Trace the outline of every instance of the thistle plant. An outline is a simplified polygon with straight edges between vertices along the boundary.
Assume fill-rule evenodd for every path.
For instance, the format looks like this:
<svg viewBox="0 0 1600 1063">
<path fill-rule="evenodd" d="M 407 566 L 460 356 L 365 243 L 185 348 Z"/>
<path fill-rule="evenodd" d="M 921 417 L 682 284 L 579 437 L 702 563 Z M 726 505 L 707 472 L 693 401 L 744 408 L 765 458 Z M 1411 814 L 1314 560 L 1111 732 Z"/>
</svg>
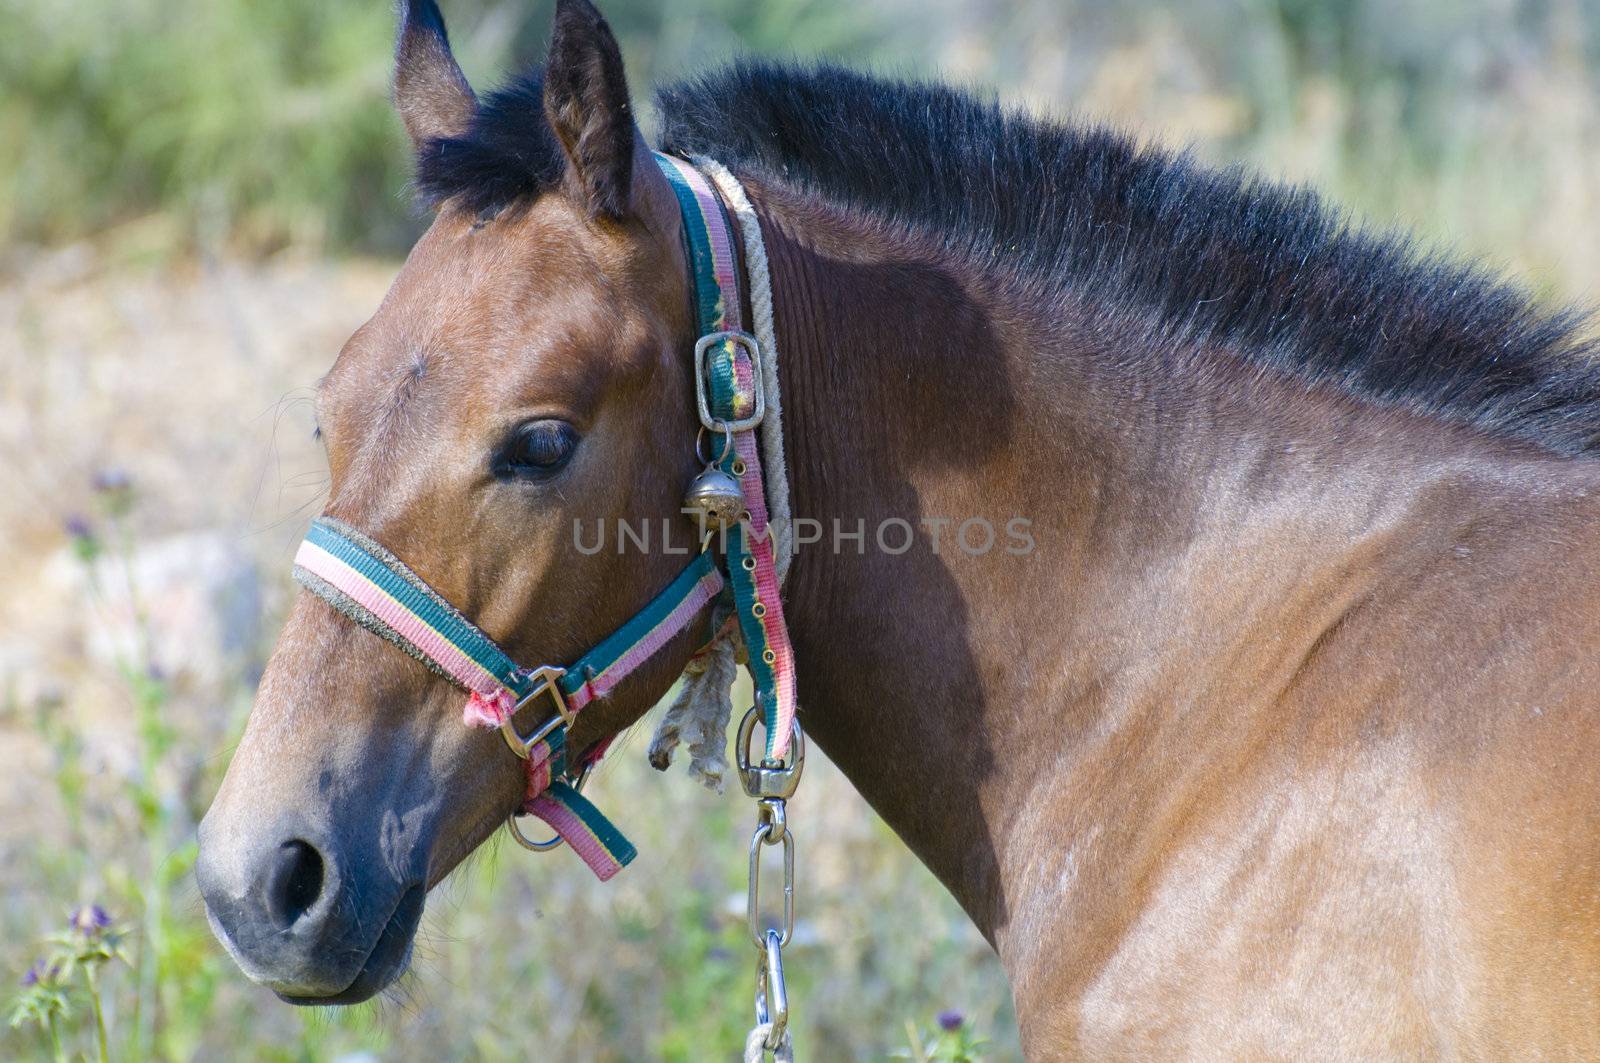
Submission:
<svg viewBox="0 0 1600 1063">
<path fill-rule="evenodd" d="M 34 1025 L 47 1032 L 56 1061 L 67 1060 L 61 1036 L 62 1024 L 72 1018 L 80 995 L 86 999 L 93 1018 L 99 1060 L 109 1063 L 108 1036 L 101 993 L 101 969 L 113 961 L 128 962 L 124 946 L 126 932 L 99 905 L 89 905 L 73 911 L 67 928 L 45 939 L 45 955 L 34 963 L 21 979 L 21 991 L 14 1002 L 8 1021 L 13 1028 Z"/>
<path fill-rule="evenodd" d="M 981 1063 L 983 1058 L 980 1052 L 987 1042 L 977 1035 L 972 1025 L 960 1011 L 946 1008 L 937 1015 L 933 1030 L 926 1036 L 908 1019 L 905 1027 L 910 1048 L 895 1053 L 895 1058 L 913 1060 L 917 1063 Z"/>
<path fill-rule="evenodd" d="M 154 658 L 152 629 L 135 574 L 135 546 L 129 519 L 138 500 L 133 480 L 124 470 L 106 469 L 92 480 L 97 514 L 69 516 L 65 525 L 72 551 L 83 569 L 88 600 L 99 608 L 121 595 L 132 613 L 132 641 L 115 652 L 115 666 L 133 708 L 136 768 L 120 781 L 119 805 L 133 812 L 136 836 L 144 840 L 144 860 L 129 867 L 111 860 L 79 888 L 110 892 L 125 904 L 138 931 L 136 944 L 124 951 L 124 928 L 111 925 L 103 908 L 92 906 L 74 913 L 72 930 L 49 940 L 52 952 L 26 977 L 12 1025 L 31 1023 L 45 1030 L 56 1047 L 74 1012 L 77 975 L 83 977 L 102 1059 L 109 1058 L 105 1017 L 99 985 L 99 968 L 113 957 L 128 963 L 135 973 L 123 1011 L 128 1017 L 117 1055 L 139 1061 L 170 1052 L 178 1046 L 161 1041 L 188 1031 L 161 1028 L 163 1003 L 177 1004 L 169 1018 L 183 1018 L 182 985 L 162 985 L 162 975 L 174 967 L 171 894 L 190 868 L 192 844 L 179 839 L 178 793 L 162 779 L 177 736 L 167 715 L 172 686 Z M 84 743 L 78 728 L 53 707 L 40 706 L 40 731 L 57 754 L 57 784 L 76 837 L 80 838 L 84 780 L 80 760 Z M 115 592 L 105 584 L 120 575 Z"/>
<path fill-rule="evenodd" d="M 70 1017 L 71 1003 L 68 993 L 68 984 L 63 977 L 60 966 L 42 959 L 35 962 L 20 980 L 22 991 L 15 1000 L 9 1018 L 11 1028 L 33 1025 L 46 1032 L 51 1044 L 55 1061 L 64 1061 L 66 1057 L 61 1040 L 60 1027 L 62 1021 Z"/>
</svg>

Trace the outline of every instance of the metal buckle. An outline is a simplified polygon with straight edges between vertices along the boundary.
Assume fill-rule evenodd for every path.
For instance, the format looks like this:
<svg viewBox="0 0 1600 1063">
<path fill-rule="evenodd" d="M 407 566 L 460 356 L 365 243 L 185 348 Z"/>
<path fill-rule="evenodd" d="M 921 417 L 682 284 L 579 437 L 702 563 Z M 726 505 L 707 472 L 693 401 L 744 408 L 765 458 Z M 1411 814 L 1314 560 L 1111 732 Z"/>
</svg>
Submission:
<svg viewBox="0 0 1600 1063">
<path fill-rule="evenodd" d="M 763 760 L 758 763 L 752 762 L 751 749 L 755 726 L 762 716 L 753 706 L 746 714 L 740 724 L 735 745 L 737 769 L 744 789 L 749 796 L 758 800 L 772 798 L 786 800 L 795 794 L 804 767 L 805 753 L 804 737 L 798 722 L 793 723 L 789 762 Z"/>
<path fill-rule="evenodd" d="M 701 423 L 707 430 L 731 433 L 753 429 L 763 421 L 765 413 L 762 354 L 759 344 L 754 336 L 740 330 L 725 330 L 704 335 L 697 340 L 694 353 L 695 383 L 697 410 Z M 754 387 L 754 411 L 746 417 L 732 420 L 722 420 L 712 416 L 709 406 L 708 363 L 707 353 L 711 347 L 724 342 L 730 342 L 745 349 L 751 362 Z"/>
<path fill-rule="evenodd" d="M 568 708 L 557 682 L 567 673 L 565 669 L 553 666 L 542 666 L 527 672 L 527 678 L 534 679 L 537 684 L 531 692 L 520 700 L 500 724 L 501 733 L 508 746 L 521 759 L 529 759 L 533 747 L 543 740 L 559 726 L 570 726 L 576 714 Z M 532 735 L 525 738 L 517 731 L 514 721 L 517 714 L 531 701 L 543 693 L 550 693 L 557 715 L 539 727 Z"/>
</svg>

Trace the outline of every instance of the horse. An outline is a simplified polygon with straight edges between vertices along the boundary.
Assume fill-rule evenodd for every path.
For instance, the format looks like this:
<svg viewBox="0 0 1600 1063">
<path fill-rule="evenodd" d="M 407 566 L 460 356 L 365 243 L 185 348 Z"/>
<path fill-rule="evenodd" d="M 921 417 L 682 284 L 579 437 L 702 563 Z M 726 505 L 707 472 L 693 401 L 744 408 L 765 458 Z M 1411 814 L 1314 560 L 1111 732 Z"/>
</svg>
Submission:
<svg viewBox="0 0 1600 1063">
<path fill-rule="evenodd" d="M 660 91 L 660 149 L 728 166 L 754 204 L 770 268 L 791 508 L 824 531 L 795 555 L 783 596 L 805 730 L 964 908 L 1003 962 L 1029 1058 L 1600 1058 L 1600 360 L 1581 314 L 1538 306 L 1509 281 L 1345 220 L 1316 196 L 1097 128 L 1013 112 L 978 94 L 839 68 L 741 61 Z M 582 521 L 681 522 L 682 489 L 697 471 L 693 324 L 681 210 L 637 126 L 616 40 L 588 0 L 560 0 L 545 66 L 480 99 L 461 74 L 433 0 L 409 0 L 401 12 L 393 98 L 417 154 L 416 191 L 433 215 L 376 313 L 349 339 L 316 392 L 331 481 L 326 514 L 380 542 L 520 662 L 570 661 L 640 609 L 682 563 L 661 551 L 577 550 L 571 530 Z M 491 732 L 462 726 L 453 686 L 311 594 L 294 602 L 226 776 L 201 826 L 197 878 L 215 931 L 246 974 L 292 1003 L 351 1003 L 378 993 L 404 969 L 426 895 L 523 801 L 525 772 Z M 571 724 L 571 749 L 597 749 L 661 700 L 699 645 L 688 629 Z"/>
</svg>

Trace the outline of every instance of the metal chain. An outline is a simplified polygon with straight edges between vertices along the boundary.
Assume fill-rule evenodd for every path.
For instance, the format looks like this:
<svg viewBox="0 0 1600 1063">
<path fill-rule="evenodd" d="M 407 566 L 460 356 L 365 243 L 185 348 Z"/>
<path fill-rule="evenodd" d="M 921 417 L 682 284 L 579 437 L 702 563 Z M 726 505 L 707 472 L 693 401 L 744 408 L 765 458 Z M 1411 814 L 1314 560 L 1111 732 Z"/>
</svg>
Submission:
<svg viewBox="0 0 1600 1063">
<path fill-rule="evenodd" d="M 791 761 L 751 761 L 751 742 L 760 713 L 753 707 L 741 722 L 736 748 L 739 774 L 746 793 L 757 800 L 757 823 L 749 847 L 747 926 L 757 952 L 755 1002 L 756 1025 L 747 1041 L 745 1058 L 752 1063 L 770 1052 L 778 1063 L 792 1061 L 792 1039 L 788 1033 L 789 1009 L 782 951 L 792 938 L 794 925 L 794 887 L 795 841 L 787 820 L 786 803 L 798 786 L 804 763 L 804 739 L 797 724 L 793 730 Z M 782 921 L 779 927 L 763 927 L 761 916 L 761 858 L 766 847 L 782 847 L 783 873 Z"/>
</svg>

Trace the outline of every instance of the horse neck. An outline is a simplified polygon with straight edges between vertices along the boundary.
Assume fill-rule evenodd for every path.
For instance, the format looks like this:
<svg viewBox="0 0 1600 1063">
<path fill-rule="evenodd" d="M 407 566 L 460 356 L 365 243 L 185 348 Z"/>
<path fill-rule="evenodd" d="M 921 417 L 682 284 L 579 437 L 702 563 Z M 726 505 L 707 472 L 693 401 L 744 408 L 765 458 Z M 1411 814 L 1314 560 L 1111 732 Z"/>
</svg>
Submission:
<svg viewBox="0 0 1600 1063">
<path fill-rule="evenodd" d="M 1061 419 L 1045 409 L 1057 399 L 1013 352 L 1030 340 L 1002 296 L 946 262 L 935 248 L 910 246 L 902 235 L 777 190 L 756 188 L 772 271 L 788 463 L 799 550 L 784 598 L 799 669 L 802 723 L 873 807 L 952 892 L 991 941 L 1007 920 L 1003 862 L 1006 827 L 1024 802 L 1025 779 L 1055 726 L 1015 695 L 1027 688 L 1040 643 L 1062 619 L 1056 596 L 1036 593 L 1063 578 L 1059 510 L 1093 485 L 1063 483 Z"/>
<path fill-rule="evenodd" d="M 793 507 L 802 540 L 785 598 L 799 669 L 803 725 L 875 809 L 940 878 L 1005 957 L 1013 930 L 1038 930 L 1038 898 L 1064 905 L 1092 858 L 1134 866 L 1194 794 L 1180 782 L 1222 769 L 1266 727 L 1295 673 L 1380 581 L 1441 555 L 1508 495 L 1481 487 L 1484 467 L 1503 460 L 1493 446 L 1335 395 L 1236 371 L 1228 387 L 1205 388 L 1238 366 L 1200 351 L 1164 379 L 1127 373 L 1126 339 L 1069 311 L 1030 312 L 1023 286 L 997 284 L 884 226 L 758 187 L 772 265 Z M 1008 531 L 1022 517 L 1034 549 Z"/>
</svg>

